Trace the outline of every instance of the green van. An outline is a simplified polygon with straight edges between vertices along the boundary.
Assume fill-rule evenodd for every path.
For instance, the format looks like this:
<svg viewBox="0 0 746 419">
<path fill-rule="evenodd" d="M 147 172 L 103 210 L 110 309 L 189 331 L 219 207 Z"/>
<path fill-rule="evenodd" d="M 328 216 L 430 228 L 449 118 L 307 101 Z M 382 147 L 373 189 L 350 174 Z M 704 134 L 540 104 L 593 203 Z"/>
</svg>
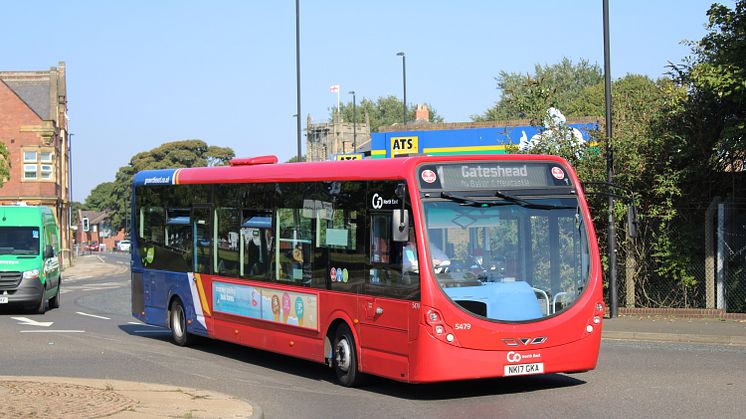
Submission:
<svg viewBox="0 0 746 419">
<path fill-rule="evenodd" d="M 60 304 L 60 288 L 61 280 L 58 256 L 60 248 L 58 228 L 53 211 L 49 207 L 16 205 L 18 206 L 0 206 L 0 306 L 19 306 L 30 309 L 42 315 L 48 308 L 58 308 Z"/>
</svg>

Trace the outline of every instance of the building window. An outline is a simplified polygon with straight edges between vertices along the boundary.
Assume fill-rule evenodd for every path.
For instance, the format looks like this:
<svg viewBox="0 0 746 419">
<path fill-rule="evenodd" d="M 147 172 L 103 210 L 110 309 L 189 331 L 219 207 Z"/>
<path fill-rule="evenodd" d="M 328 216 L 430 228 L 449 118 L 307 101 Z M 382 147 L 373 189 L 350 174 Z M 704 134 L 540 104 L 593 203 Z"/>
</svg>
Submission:
<svg viewBox="0 0 746 419">
<path fill-rule="evenodd" d="M 37 178 L 37 172 L 38 166 L 35 164 L 24 164 L 24 179 L 27 180 L 36 180 Z"/>
<path fill-rule="evenodd" d="M 42 164 L 41 166 L 40 164 L 41 172 L 41 179 L 50 180 L 52 179 L 52 165 L 46 164 Z"/>
<path fill-rule="evenodd" d="M 23 150 L 23 181 L 54 181 L 54 167 L 53 165 L 54 155 L 53 151 L 41 149 L 43 150 Z"/>
</svg>

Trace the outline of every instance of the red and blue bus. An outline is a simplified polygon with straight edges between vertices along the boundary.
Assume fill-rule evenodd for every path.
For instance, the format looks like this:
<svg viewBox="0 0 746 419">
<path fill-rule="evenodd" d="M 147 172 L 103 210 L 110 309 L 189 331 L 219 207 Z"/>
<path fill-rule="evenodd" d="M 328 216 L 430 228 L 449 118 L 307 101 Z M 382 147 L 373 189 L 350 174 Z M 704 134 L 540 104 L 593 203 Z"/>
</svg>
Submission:
<svg viewBox="0 0 746 419">
<path fill-rule="evenodd" d="M 470 156 L 419 156 L 389 159 L 277 164 L 276 156 L 232 160 L 230 166 L 143 171 L 134 176 L 132 210 L 132 309 L 134 317 L 148 324 L 169 327 L 176 345 L 189 345 L 195 336 L 204 336 L 323 363 L 333 368 L 341 385 L 354 386 L 366 373 L 412 383 L 537 374 L 587 371 L 596 367 L 603 317 L 602 277 L 597 241 L 582 188 L 573 169 L 560 157 L 532 155 L 479 155 Z"/>
</svg>

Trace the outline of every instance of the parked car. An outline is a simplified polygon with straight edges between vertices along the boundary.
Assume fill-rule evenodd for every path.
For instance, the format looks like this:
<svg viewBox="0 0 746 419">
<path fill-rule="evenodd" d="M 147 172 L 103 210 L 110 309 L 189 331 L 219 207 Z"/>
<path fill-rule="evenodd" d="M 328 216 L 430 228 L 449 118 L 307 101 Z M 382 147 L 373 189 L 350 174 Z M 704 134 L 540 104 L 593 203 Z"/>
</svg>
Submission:
<svg viewBox="0 0 746 419">
<path fill-rule="evenodd" d="M 122 240 L 118 242 L 117 247 L 118 250 L 124 252 L 129 252 L 130 250 L 131 244 L 130 240 Z"/>
</svg>

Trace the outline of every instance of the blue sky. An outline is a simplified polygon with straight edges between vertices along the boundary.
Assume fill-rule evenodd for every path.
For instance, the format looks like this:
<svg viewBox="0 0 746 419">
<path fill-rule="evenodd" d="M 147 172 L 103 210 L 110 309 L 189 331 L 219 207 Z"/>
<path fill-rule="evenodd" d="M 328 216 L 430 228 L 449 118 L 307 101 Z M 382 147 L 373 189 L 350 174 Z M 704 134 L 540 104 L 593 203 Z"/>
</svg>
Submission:
<svg viewBox="0 0 746 419">
<path fill-rule="evenodd" d="M 95 185 L 113 179 L 118 168 L 126 164 L 133 155 L 169 141 L 198 137 L 211 145 L 232 147 L 239 157 L 276 154 L 283 162 L 296 154 L 295 0 L 255 1 L 134 0 L 130 1 L 28 1 L 6 2 L 2 8 L 0 70 L 42 70 L 66 61 L 70 126 L 73 137 L 73 199 L 82 202 Z M 331 106 L 336 106 L 336 95 L 329 92 L 330 85 L 341 84 L 341 101 L 352 101 L 347 92 L 355 89 L 358 99 L 402 94 L 401 58 L 394 54 L 406 51 L 408 103 L 429 102 L 447 122 L 469 121 L 469 116 L 482 113 L 500 98 L 494 78 L 502 71 L 528 73 L 538 64 L 555 64 L 565 57 L 603 65 L 602 0 L 555 1 L 551 0 L 395 1 L 301 0 L 301 108 L 303 127 L 309 113 L 313 121 L 327 120 Z M 699 40 L 705 32 L 706 12 L 713 0 L 610 0 L 611 56 L 612 77 L 617 78 L 631 72 L 659 78 L 669 61 L 677 63 L 690 52 L 681 40 Z M 731 8 L 734 1 L 721 1 Z"/>
</svg>

